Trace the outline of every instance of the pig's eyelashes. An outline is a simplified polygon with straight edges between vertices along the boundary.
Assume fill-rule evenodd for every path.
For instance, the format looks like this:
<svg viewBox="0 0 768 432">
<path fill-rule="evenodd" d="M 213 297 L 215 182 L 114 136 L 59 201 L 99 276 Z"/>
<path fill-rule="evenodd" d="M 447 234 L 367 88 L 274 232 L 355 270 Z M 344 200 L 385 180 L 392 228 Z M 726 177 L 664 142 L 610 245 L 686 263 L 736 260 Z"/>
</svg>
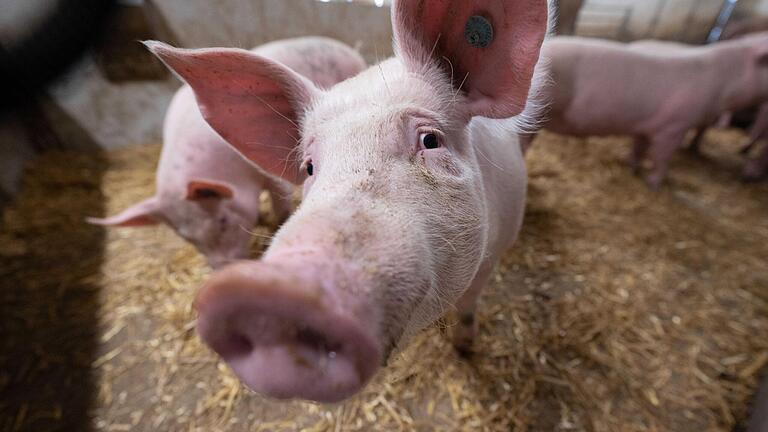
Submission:
<svg viewBox="0 0 768 432">
<path fill-rule="evenodd" d="M 441 146 L 441 140 L 437 133 L 427 132 L 429 133 L 424 133 L 420 134 L 420 139 L 419 137 L 421 147 L 425 149 L 435 149 Z"/>
</svg>

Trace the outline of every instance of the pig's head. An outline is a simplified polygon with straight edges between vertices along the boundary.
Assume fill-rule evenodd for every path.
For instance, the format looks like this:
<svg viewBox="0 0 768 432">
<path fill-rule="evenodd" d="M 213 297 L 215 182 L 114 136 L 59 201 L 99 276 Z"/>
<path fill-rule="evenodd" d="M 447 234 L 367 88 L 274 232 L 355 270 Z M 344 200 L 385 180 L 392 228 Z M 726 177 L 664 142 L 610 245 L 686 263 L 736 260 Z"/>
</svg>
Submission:
<svg viewBox="0 0 768 432">
<path fill-rule="evenodd" d="M 753 41 L 752 56 L 752 60 L 756 66 L 755 70 L 757 71 L 757 83 L 756 87 L 759 101 L 765 101 L 768 97 L 768 32 L 762 32 L 750 37 Z"/>
<path fill-rule="evenodd" d="M 726 92 L 731 91 L 732 93 L 727 93 L 727 99 L 728 108 L 735 108 L 742 109 L 749 105 L 759 104 L 768 98 L 768 32 L 758 32 L 730 41 L 722 42 L 723 46 L 740 45 L 743 49 L 743 67 L 744 73 L 733 79 L 740 80 L 737 85 L 723 86 Z"/>
<path fill-rule="evenodd" d="M 467 127 L 473 116 L 504 118 L 520 114 L 526 105 L 548 18 L 546 0 L 407 0 L 392 4 L 397 56 L 323 92 L 283 65 L 238 49 L 183 50 L 152 42 L 148 47 L 192 86 L 206 120 L 237 150 L 258 165 L 304 187 L 303 203 L 277 234 L 262 260 L 236 263 L 214 274 L 198 295 L 199 333 L 249 387 L 270 396 L 334 402 L 358 392 L 399 343 L 440 316 L 468 287 L 487 251 L 486 203 L 480 169 Z M 264 137 L 265 127 L 272 131 L 267 140 L 253 141 L 254 136 Z"/>
<path fill-rule="evenodd" d="M 183 238 L 194 245 L 206 258 L 208 262 L 214 269 L 238 259 L 246 258 L 249 252 L 250 240 L 249 232 L 257 223 L 259 207 L 259 189 L 239 192 L 231 185 L 221 182 L 204 179 L 195 179 L 187 181 L 186 188 L 160 187 L 157 195 L 133 205 L 117 215 L 103 219 L 89 218 L 90 223 L 107 226 L 134 227 L 148 226 L 165 222 Z"/>
</svg>

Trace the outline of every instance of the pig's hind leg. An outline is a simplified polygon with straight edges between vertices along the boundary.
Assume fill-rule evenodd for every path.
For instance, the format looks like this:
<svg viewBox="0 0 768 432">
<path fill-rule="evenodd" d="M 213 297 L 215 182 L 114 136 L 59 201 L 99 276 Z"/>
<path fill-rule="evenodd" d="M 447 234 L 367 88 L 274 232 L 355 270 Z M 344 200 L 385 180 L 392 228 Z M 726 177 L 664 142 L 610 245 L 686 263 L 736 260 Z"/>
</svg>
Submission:
<svg viewBox="0 0 768 432">
<path fill-rule="evenodd" d="M 471 356 L 474 339 L 478 329 L 478 325 L 476 317 L 477 302 L 481 292 L 486 285 L 493 268 L 494 264 L 484 261 L 467 290 L 460 298 L 456 305 L 458 322 L 453 331 L 453 344 L 456 350 L 463 356 Z"/>
<path fill-rule="evenodd" d="M 684 138 L 685 132 L 677 131 L 671 131 L 658 134 L 651 138 L 651 144 L 649 150 L 649 157 L 653 165 L 652 169 L 646 178 L 646 182 L 651 189 L 658 190 L 661 186 L 668 173 L 670 161 L 674 153 L 682 144 Z"/>
<path fill-rule="evenodd" d="M 747 144 L 742 148 L 741 153 L 744 154 L 749 154 L 751 151 L 760 140 L 765 138 L 768 133 L 768 104 L 763 104 L 760 108 L 754 122 L 749 131 L 750 136 Z"/>
</svg>

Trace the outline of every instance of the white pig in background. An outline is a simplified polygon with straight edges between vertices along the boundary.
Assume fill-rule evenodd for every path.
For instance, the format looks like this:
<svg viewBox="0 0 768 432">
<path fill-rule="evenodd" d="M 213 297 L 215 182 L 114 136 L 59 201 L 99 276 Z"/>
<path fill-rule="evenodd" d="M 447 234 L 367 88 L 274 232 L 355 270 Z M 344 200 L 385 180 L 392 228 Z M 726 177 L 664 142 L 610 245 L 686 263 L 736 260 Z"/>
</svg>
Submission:
<svg viewBox="0 0 768 432">
<path fill-rule="evenodd" d="M 545 128 L 558 133 L 578 136 L 627 134 L 635 137 L 635 147 L 630 161 L 637 171 L 647 156 L 654 165 L 646 181 L 653 188 L 659 188 L 667 174 L 670 160 L 690 129 L 714 122 L 722 113 L 757 105 L 768 99 L 768 33 L 760 33 L 735 40 L 722 42 L 708 46 L 687 48 L 679 44 L 646 43 L 626 44 L 596 39 L 569 37 L 552 38 L 544 48 L 545 56 L 550 57 L 553 84 L 550 88 L 552 101 Z"/>
<path fill-rule="evenodd" d="M 163 222 L 171 226 L 183 238 L 195 245 L 213 267 L 218 267 L 235 259 L 247 257 L 252 229 L 258 223 L 260 194 L 263 189 L 269 190 L 276 216 L 282 222 L 292 211 L 292 184 L 266 172 L 234 151 L 203 119 L 191 89 L 185 85 L 175 95 L 166 115 L 163 134 L 164 144 L 156 176 L 157 190 L 155 195 L 127 209 L 115 216 L 104 219 L 88 219 L 92 224 L 124 226 L 142 226 Z M 362 71 L 366 66 L 365 62 L 355 50 L 335 40 L 317 37 L 308 37 L 272 42 L 256 48 L 252 52 L 293 69 L 320 88 L 327 88 Z M 275 139 L 268 123 L 263 128 L 260 119 L 252 119 L 247 142 L 258 143 L 266 147 L 284 145 L 286 140 L 296 141 L 300 137 L 292 130 L 284 130 L 282 136 Z"/>
<path fill-rule="evenodd" d="M 207 121 L 243 155 L 273 173 L 303 186 L 303 203 L 278 232 L 261 260 L 237 262 L 216 272 L 197 295 L 198 334 L 223 357 L 247 386 L 276 398 L 300 398 L 326 402 L 340 401 L 358 392 L 399 344 L 455 306 L 461 321 L 454 336 L 458 349 L 469 349 L 476 327 L 474 314 L 477 297 L 502 253 L 514 243 L 522 222 L 526 192 L 526 170 L 516 133 L 503 118 L 526 115 L 539 82 L 535 78 L 541 46 L 548 28 L 547 0 L 395 0 L 391 6 L 397 56 L 325 91 L 308 80 L 268 58 L 238 49 L 179 49 L 151 41 L 148 47 L 191 85 Z M 272 141 L 252 141 L 251 137 L 269 122 Z"/>
</svg>

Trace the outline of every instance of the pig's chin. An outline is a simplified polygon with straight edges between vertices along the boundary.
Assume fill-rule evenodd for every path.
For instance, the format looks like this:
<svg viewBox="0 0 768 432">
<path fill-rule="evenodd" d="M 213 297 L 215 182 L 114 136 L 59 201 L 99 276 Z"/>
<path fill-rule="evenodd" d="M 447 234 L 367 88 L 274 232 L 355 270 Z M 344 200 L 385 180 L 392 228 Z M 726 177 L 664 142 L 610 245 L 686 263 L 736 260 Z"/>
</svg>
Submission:
<svg viewBox="0 0 768 432">
<path fill-rule="evenodd" d="M 294 264 L 284 265 L 254 261 L 241 261 L 216 272 L 198 295 L 197 307 L 199 314 L 198 331 L 204 341 L 226 361 L 238 377 L 250 388 L 264 395 L 280 399 L 298 398 L 328 403 L 341 401 L 360 391 L 378 368 L 381 361 L 381 349 L 368 324 L 361 319 L 339 308 L 310 271 Z"/>
</svg>

